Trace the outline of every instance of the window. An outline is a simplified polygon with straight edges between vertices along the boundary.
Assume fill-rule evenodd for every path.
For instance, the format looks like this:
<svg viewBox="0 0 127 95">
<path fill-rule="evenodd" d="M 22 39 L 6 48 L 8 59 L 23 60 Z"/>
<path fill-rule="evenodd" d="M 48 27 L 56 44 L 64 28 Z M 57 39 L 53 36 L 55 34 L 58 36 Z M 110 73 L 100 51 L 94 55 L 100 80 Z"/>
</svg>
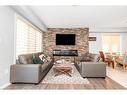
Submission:
<svg viewBox="0 0 127 95">
<path fill-rule="evenodd" d="M 16 20 L 17 27 L 16 40 L 16 56 L 21 55 L 19 54 L 33 53 L 37 52 L 41 52 L 42 48 L 42 32 L 37 28 L 30 23 L 24 19 L 18 16 Z"/>
<path fill-rule="evenodd" d="M 115 33 L 113 34 L 103 34 L 102 39 L 102 47 L 104 52 L 111 52 L 109 53 L 116 52 L 120 52 L 120 34 Z"/>
</svg>

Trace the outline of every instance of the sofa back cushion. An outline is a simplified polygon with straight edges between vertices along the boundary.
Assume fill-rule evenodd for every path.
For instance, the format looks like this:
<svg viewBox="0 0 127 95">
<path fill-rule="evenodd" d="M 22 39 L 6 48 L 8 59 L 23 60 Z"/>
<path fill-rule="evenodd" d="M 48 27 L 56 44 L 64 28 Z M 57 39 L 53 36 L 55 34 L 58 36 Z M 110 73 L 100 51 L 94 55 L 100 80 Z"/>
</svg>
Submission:
<svg viewBox="0 0 127 95">
<path fill-rule="evenodd" d="M 33 60 L 34 64 L 43 64 L 44 63 L 40 58 L 33 55 Z"/>
<path fill-rule="evenodd" d="M 33 61 L 33 54 L 22 54 L 24 55 L 20 55 L 19 54 L 18 59 L 21 65 L 22 64 L 34 64 Z"/>
<path fill-rule="evenodd" d="M 86 55 L 82 57 L 81 61 L 90 62 L 98 62 L 100 59 L 100 55 L 98 54 L 87 53 Z"/>
<path fill-rule="evenodd" d="M 91 61 L 95 62 L 99 62 L 100 58 L 100 55 L 98 54 L 94 54 L 93 60 Z"/>
<path fill-rule="evenodd" d="M 20 64 L 34 64 L 33 59 L 33 55 L 37 57 L 40 55 L 38 54 L 42 54 L 42 52 L 38 52 L 38 53 L 24 54 L 18 56 L 18 60 Z"/>
<path fill-rule="evenodd" d="M 44 53 L 43 52 L 37 52 L 39 53 L 34 53 L 32 54 L 36 57 L 40 57 L 38 56 Z"/>
</svg>

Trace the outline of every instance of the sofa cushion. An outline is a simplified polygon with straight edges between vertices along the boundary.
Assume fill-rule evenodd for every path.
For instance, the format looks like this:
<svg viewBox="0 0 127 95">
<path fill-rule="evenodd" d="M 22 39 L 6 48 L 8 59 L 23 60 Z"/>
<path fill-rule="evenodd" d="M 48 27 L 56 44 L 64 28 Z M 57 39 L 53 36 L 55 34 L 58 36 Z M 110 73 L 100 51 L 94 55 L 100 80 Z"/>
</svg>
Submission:
<svg viewBox="0 0 127 95">
<path fill-rule="evenodd" d="M 39 57 L 42 61 L 45 56 L 44 54 L 40 54 Z"/>
<path fill-rule="evenodd" d="M 90 59 L 88 55 L 90 53 L 86 53 L 82 55 L 80 59 L 80 61 L 90 61 Z"/>
<path fill-rule="evenodd" d="M 95 54 L 93 58 L 93 62 L 99 62 L 100 58 L 100 55 L 96 54 Z"/>
<path fill-rule="evenodd" d="M 46 59 L 49 63 L 50 62 L 52 61 L 52 58 L 49 56 L 47 56 Z"/>
<path fill-rule="evenodd" d="M 34 57 L 33 60 L 34 63 L 37 64 L 43 64 L 44 62 L 38 57 Z"/>
<path fill-rule="evenodd" d="M 87 62 L 91 61 L 91 58 L 86 56 L 87 57 L 83 57 L 81 60 L 82 63 L 84 61 Z"/>
<path fill-rule="evenodd" d="M 18 61 L 19 59 L 20 64 L 34 64 L 33 61 L 33 54 L 23 54 L 18 56 Z"/>
<path fill-rule="evenodd" d="M 100 59 L 100 55 L 98 54 L 89 54 L 90 60 L 93 62 L 99 62 Z"/>
<path fill-rule="evenodd" d="M 52 59 L 49 55 L 45 54 L 43 54 L 39 56 L 44 62 L 51 62 L 52 60 Z"/>
<path fill-rule="evenodd" d="M 20 64 L 34 64 L 33 59 L 33 55 L 37 57 L 40 56 L 38 55 L 43 53 L 44 52 L 40 52 L 36 53 L 26 54 L 24 54 L 18 56 L 18 60 Z"/>
<path fill-rule="evenodd" d="M 83 55 L 81 60 L 79 61 L 81 61 L 84 62 L 82 61 L 87 62 L 98 62 L 100 59 L 100 55 L 96 54 L 88 53 L 84 55 Z"/>
</svg>

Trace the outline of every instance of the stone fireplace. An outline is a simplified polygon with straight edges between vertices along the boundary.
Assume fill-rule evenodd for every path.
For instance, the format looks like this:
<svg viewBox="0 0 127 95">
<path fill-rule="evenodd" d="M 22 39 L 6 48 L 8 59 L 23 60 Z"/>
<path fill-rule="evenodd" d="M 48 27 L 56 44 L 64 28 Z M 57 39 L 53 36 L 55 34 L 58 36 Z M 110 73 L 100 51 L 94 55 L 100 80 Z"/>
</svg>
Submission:
<svg viewBox="0 0 127 95">
<path fill-rule="evenodd" d="M 43 34 L 43 49 L 45 53 L 51 55 L 53 54 L 53 50 L 77 50 L 78 52 L 78 56 L 80 56 L 88 52 L 89 50 L 88 38 L 89 36 L 89 29 L 87 28 L 49 28 L 48 31 Z M 56 34 L 75 34 L 76 36 L 75 45 L 56 45 Z M 67 58 L 69 58 L 68 56 Z"/>
</svg>

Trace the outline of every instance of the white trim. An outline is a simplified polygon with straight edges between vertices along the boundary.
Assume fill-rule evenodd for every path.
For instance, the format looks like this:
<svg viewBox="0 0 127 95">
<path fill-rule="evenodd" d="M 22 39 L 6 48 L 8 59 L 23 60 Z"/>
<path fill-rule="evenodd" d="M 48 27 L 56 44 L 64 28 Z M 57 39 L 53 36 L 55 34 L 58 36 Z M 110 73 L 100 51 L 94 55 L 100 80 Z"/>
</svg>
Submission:
<svg viewBox="0 0 127 95">
<path fill-rule="evenodd" d="M 10 85 L 12 83 L 8 83 L 4 84 L 4 85 L 0 87 L 0 89 L 3 89 Z"/>
</svg>

